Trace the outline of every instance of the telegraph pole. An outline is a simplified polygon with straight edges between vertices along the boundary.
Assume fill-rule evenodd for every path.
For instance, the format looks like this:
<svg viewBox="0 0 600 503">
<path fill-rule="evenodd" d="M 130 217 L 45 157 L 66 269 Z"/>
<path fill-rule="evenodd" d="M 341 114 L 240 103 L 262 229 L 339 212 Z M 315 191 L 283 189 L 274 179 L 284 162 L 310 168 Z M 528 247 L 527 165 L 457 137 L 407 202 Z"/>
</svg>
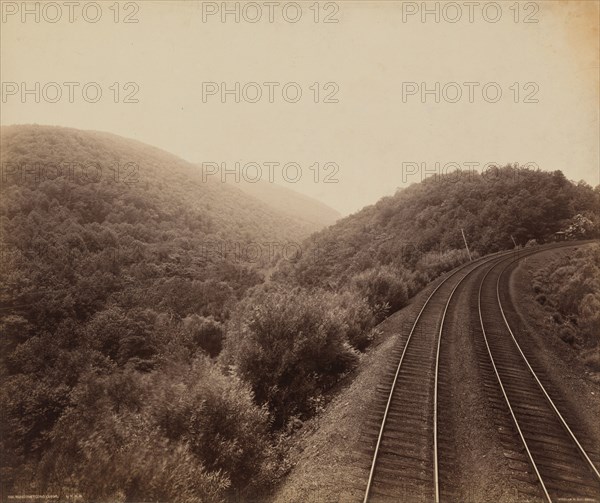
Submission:
<svg viewBox="0 0 600 503">
<path fill-rule="evenodd" d="M 513 236 L 511 234 L 510 236 L 514 244 L 514 249 L 517 257 L 519 257 L 520 249 L 519 249 L 515 240 Z"/>
<path fill-rule="evenodd" d="M 470 252 L 467 242 L 465 234 L 463 229 L 461 227 L 461 231 L 462 235 L 465 245 L 470 261 L 472 261 L 471 253 Z"/>
</svg>

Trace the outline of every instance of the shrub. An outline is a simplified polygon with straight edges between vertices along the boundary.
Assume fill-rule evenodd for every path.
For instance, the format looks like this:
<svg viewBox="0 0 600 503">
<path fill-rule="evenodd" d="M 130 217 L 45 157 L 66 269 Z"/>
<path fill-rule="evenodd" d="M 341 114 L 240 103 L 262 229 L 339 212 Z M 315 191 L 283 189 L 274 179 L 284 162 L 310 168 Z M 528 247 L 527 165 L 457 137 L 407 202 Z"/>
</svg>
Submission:
<svg viewBox="0 0 600 503">
<path fill-rule="evenodd" d="M 196 458 L 208 469 L 226 475 L 231 482 L 233 489 L 240 490 L 263 483 L 269 478 L 267 467 L 271 451 L 268 433 L 269 417 L 267 410 L 254 404 L 250 386 L 234 376 L 225 376 L 216 365 L 202 356 L 189 366 L 176 367 L 153 375 L 149 385 L 152 391 L 148 403 L 151 416 L 167 439 L 187 445 Z"/>
<path fill-rule="evenodd" d="M 332 301 L 336 303 L 343 311 L 343 315 L 346 325 L 346 338 L 352 346 L 360 351 L 364 351 L 370 343 L 373 337 L 373 328 L 378 317 L 378 313 L 374 313 L 367 302 L 366 298 L 361 297 L 359 293 L 353 290 L 344 290 L 342 293 L 333 295 Z"/>
<path fill-rule="evenodd" d="M 452 249 L 441 252 L 435 251 L 429 252 L 423 255 L 417 264 L 417 270 L 423 272 L 427 277 L 427 281 L 419 286 L 419 290 L 426 283 L 468 261 L 469 257 L 465 249 Z M 477 258 L 477 254 L 473 252 L 473 258 Z"/>
<path fill-rule="evenodd" d="M 215 357 L 221 352 L 224 333 L 223 325 L 217 321 L 212 317 L 203 317 L 195 314 L 190 315 L 183 319 L 183 326 L 194 347 L 200 348 L 210 356 Z"/>
<path fill-rule="evenodd" d="M 71 404 L 59 420 L 51 435 L 52 444 L 43 459 L 39 471 L 40 483 L 47 486 L 77 487 L 87 501 L 184 501 L 217 503 L 224 500 L 231 490 L 250 495 L 255 486 L 272 481 L 271 440 L 268 434 L 269 420 L 267 411 L 255 406 L 249 386 L 237 379 L 226 376 L 205 356 L 188 365 L 173 366 L 148 374 L 142 374 L 131 367 L 105 375 L 90 372 L 83 376 L 71 396 Z"/>
<path fill-rule="evenodd" d="M 389 310 L 393 312 L 405 306 L 409 296 L 406 278 L 408 273 L 402 270 L 389 266 L 380 266 L 360 273 L 354 277 L 353 282 L 355 286 L 361 294 L 365 296 L 371 308 L 374 312 L 381 312 L 383 307 L 387 304 L 389 305 Z"/>
<path fill-rule="evenodd" d="M 121 308 L 112 306 L 95 314 L 85 328 L 86 332 L 86 338 L 91 348 L 97 350 L 114 362 L 122 365 L 128 362 L 132 362 L 140 369 L 150 369 L 154 364 L 154 358 L 156 350 L 151 343 L 151 336 L 153 328 L 153 321 L 147 312 L 137 309 L 128 312 Z"/>
<path fill-rule="evenodd" d="M 92 430 L 80 442 L 81 457 L 77 470 L 77 487 L 87 501 L 163 501 L 205 503 L 216 503 L 224 501 L 225 492 L 229 485 L 227 477 L 218 472 L 206 470 L 186 444 L 169 442 L 151 425 L 147 423 L 147 417 L 127 413 L 118 415 L 109 415 L 98 418 Z"/>
<path fill-rule="evenodd" d="M 536 274 L 536 278 L 533 285 L 534 291 L 540 291 L 535 299 L 549 311 L 554 322 L 560 325 L 565 319 L 570 321 L 569 328 L 558 330 L 558 334 L 565 342 L 582 344 L 587 347 L 593 347 L 597 345 L 600 339 L 600 262 L 600 245 L 593 245 L 578 250 L 574 253 L 557 257 Z"/>
<path fill-rule="evenodd" d="M 233 364 L 240 375 L 251 384 L 259 404 L 266 404 L 272 412 L 275 427 L 282 427 L 291 416 L 307 417 L 314 413 L 314 399 L 331 386 L 345 373 L 355 367 L 359 356 L 347 340 L 347 325 L 344 318 L 345 312 L 335 301 L 331 295 L 321 291 L 308 291 L 301 289 L 283 291 L 275 288 L 257 291 L 241 305 L 235 317 L 229 325 L 224 361 Z"/>
</svg>

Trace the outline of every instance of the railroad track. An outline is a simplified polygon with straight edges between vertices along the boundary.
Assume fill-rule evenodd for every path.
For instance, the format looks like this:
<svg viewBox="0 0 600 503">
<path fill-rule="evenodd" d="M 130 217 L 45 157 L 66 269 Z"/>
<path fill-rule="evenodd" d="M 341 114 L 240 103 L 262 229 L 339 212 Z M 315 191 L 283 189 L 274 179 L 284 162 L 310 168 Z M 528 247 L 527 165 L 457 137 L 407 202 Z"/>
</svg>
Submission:
<svg viewBox="0 0 600 503">
<path fill-rule="evenodd" d="M 536 486 L 540 497 L 547 502 L 566 501 L 600 501 L 600 472 L 592 459 L 596 454 L 588 453 L 561 413 L 527 358 L 509 324 L 500 295 L 501 277 L 513 261 L 508 263 L 500 262 L 491 266 L 481 280 L 478 296 L 479 321 L 489 360 L 497 382 L 497 391 L 501 395 L 512 424 L 512 432 L 501 427 L 500 432 L 505 435 L 516 434 L 521 448 L 508 454 L 517 467 L 521 466 L 520 475 L 527 473 L 531 484 Z"/>
<path fill-rule="evenodd" d="M 379 386 L 377 399 L 366 422 L 365 437 L 371 442 L 372 462 L 363 501 L 421 501 L 426 502 L 439 501 L 439 472 L 437 447 L 437 398 L 439 367 L 439 357 L 446 313 L 456 290 L 473 272 L 485 265 L 502 259 L 506 254 L 479 260 L 461 267 L 438 283 L 421 308 L 406 340 L 392 352 L 392 357 L 398 362 L 394 372 L 390 372 Z"/>
<path fill-rule="evenodd" d="M 438 393 L 440 369 L 440 354 L 447 312 L 456 291 L 465 280 L 482 267 L 488 267 L 481 282 L 478 302 L 479 316 L 491 356 L 496 350 L 500 359 L 509 356 L 510 344 L 516 345 L 516 341 L 500 329 L 511 331 L 504 316 L 496 317 L 502 310 L 497 286 L 503 271 L 516 260 L 541 250 L 520 251 L 516 259 L 513 251 L 482 259 L 462 266 L 439 282 L 426 300 L 418 314 L 407 337 L 392 352 L 391 357 L 397 363 L 377 389 L 377 395 L 363 430 L 363 437 L 368 444 L 372 457 L 363 503 L 381 501 L 440 502 L 440 462 L 438 450 Z M 550 486 L 559 498 L 565 495 L 594 498 L 594 473 L 583 475 L 581 463 L 563 473 L 560 479 L 554 472 L 572 459 L 552 457 L 550 445 L 560 450 L 565 446 L 548 440 L 558 433 L 553 429 L 544 439 L 539 426 L 548 419 L 543 417 L 538 424 L 535 413 L 540 405 L 537 401 L 529 406 L 521 401 L 516 414 L 521 421 L 528 421 L 525 431 L 531 430 L 531 437 L 539 437 L 534 449 L 543 468 L 536 467 L 533 471 L 543 480 L 541 472 L 548 481 L 541 483 L 548 501 L 553 501 L 547 491 Z M 503 361 L 499 366 L 498 379 L 507 378 L 506 396 L 517 400 L 520 374 Z M 521 400 L 540 392 L 541 383 L 535 381 L 536 390 L 522 388 Z M 490 282 L 496 281 L 492 296 L 488 286 Z M 575 487 L 580 481 L 585 489 L 575 491 Z M 533 464 L 533 451 L 525 461 Z M 573 459 L 581 461 L 581 449 Z M 557 486 L 570 489 L 560 491 Z M 494 304 L 500 307 L 495 312 Z"/>
</svg>

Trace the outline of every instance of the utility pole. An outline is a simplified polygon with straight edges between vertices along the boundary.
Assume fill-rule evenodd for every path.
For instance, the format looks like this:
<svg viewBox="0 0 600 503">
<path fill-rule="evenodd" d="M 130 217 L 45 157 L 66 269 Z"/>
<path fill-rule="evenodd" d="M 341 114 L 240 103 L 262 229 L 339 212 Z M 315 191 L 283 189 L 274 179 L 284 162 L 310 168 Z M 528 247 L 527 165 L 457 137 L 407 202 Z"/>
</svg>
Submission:
<svg viewBox="0 0 600 503">
<path fill-rule="evenodd" d="M 463 229 L 461 227 L 461 231 L 463 239 L 465 244 L 466 250 L 467 250 L 470 261 L 472 261 L 471 253 L 470 252 L 467 242 L 465 234 Z"/>
<path fill-rule="evenodd" d="M 519 257 L 520 249 L 519 249 L 513 236 L 511 234 L 510 236 L 514 244 L 514 248 L 517 258 Z"/>
</svg>

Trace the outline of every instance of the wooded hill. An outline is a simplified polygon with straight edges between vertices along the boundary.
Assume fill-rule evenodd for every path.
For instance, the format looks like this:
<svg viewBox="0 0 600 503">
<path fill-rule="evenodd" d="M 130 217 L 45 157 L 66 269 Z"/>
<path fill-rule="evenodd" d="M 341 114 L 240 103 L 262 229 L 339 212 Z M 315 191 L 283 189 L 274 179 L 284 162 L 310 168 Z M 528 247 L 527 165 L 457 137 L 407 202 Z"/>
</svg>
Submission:
<svg viewBox="0 0 600 503">
<path fill-rule="evenodd" d="M 434 176 L 400 190 L 393 196 L 383 198 L 376 203 L 311 236 L 304 244 L 302 257 L 294 264 L 283 264 L 284 278 L 293 277 L 300 285 L 324 285 L 337 286 L 346 282 L 358 273 L 383 265 L 427 271 L 429 261 L 452 250 L 464 250 L 464 244 L 461 229 L 463 229 L 472 253 L 479 255 L 512 248 L 514 239 L 517 245 L 524 247 L 531 239 L 541 243 L 554 239 L 555 232 L 567 229 L 582 217 L 588 224 L 587 229 L 582 227 L 579 238 L 597 237 L 600 232 L 600 186 L 593 188 L 584 182 L 574 183 L 566 179 L 561 171 L 549 172 L 505 166 L 492 169 L 480 174 L 473 172 L 460 172 Z"/>
<path fill-rule="evenodd" d="M 44 126 L 11 126 L 2 128 L 2 172 L 3 263 L 10 273 L 8 285 L 13 305 L 32 305 L 44 297 L 37 307 L 39 322 L 66 316 L 87 317 L 113 296 L 122 304 L 139 307 L 157 307 L 166 312 L 181 316 L 193 313 L 222 317 L 230 297 L 238 298 L 247 287 L 261 281 L 256 269 L 269 264 L 289 242 L 298 243 L 308 234 L 305 223 L 277 211 L 233 186 L 211 179 L 204 181 L 197 167 L 159 149 L 110 134 Z"/>
<path fill-rule="evenodd" d="M 32 494 L 70 490 L 83 493 L 86 500 L 220 501 L 225 492 L 258 485 L 271 457 L 268 412 L 255 405 L 249 385 L 224 373 L 213 360 L 223 347 L 224 323 L 247 289 L 264 281 L 262 270 L 274 263 L 288 242 L 297 245 L 307 234 L 306 222 L 284 214 L 233 186 L 203 177 L 199 168 L 155 147 L 106 133 L 45 126 L 30 125 L 1 127 L 2 181 L 0 215 L 2 230 L 2 289 L 0 293 L 0 379 L 2 495 L 14 490 Z M 174 410 L 171 400 L 178 396 L 181 409 Z"/>
</svg>

